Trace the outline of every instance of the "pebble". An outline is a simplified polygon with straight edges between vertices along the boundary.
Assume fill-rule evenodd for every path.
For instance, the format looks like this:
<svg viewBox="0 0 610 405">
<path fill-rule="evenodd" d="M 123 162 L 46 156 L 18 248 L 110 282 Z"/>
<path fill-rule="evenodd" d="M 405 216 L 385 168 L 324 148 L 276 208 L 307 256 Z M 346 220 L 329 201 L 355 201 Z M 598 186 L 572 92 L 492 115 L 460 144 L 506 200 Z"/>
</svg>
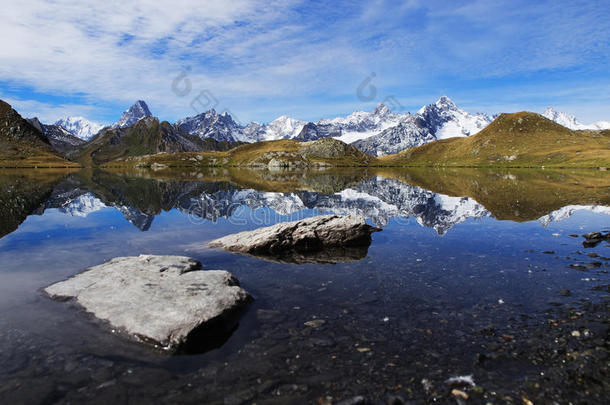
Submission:
<svg viewBox="0 0 610 405">
<path fill-rule="evenodd" d="M 304 325 L 310 327 L 314 328 L 318 328 L 322 326 L 326 323 L 326 321 L 321 319 L 314 319 L 316 320 L 311 320 L 304 323 Z"/>
<path fill-rule="evenodd" d="M 451 394 L 454 396 L 459 397 L 465 400 L 467 400 L 469 399 L 469 395 L 465 392 L 461 390 L 457 389 L 452 389 Z"/>
</svg>

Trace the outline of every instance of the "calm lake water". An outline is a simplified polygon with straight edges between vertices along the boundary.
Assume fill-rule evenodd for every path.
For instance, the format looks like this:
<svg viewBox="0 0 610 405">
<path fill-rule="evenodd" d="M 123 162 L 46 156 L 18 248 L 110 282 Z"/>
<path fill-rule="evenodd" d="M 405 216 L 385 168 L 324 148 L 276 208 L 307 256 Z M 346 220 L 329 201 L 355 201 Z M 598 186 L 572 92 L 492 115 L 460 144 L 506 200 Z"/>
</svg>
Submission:
<svg viewBox="0 0 610 405">
<path fill-rule="evenodd" d="M 498 403 L 547 389 L 528 385 L 552 365 L 511 353 L 534 345 L 519 336 L 543 338 L 550 311 L 586 301 L 595 304 L 607 297 L 610 249 L 607 242 L 584 249 L 581 234 L 610 229 L 610 175 L 595 171 L 418 170 L 368 170 L 297 173 L 218 170 L 205 172 L 100 172 L 3 171 L 0 177 L 0 403 L 329 403 L 360 395 L 385 401 L 393 395 L 417 401 L 455 402 L 445 380 L 471 374 L 480 391 L 465 387 L 472 395 L 495 395 Z M 206 269 L 228 269 L 255 299 L 241 319 L 239 326 L 221 347 L 202 354 L 167 355 L 114 334 L 72 303 L 50 301 L 40 290 L 110 258 L 141 254 L 189 255 L 201 261 Z M 337 257 L 337 264 L 286 264 L 233 254 L 205 247 L 208 241 L 231 233 L 330 212 L 361 214 L 372 224 L 382 228 L 360 260 Z M 326 321 L 318 328 L 303 325 L 314 318 Z"/>
</svg>

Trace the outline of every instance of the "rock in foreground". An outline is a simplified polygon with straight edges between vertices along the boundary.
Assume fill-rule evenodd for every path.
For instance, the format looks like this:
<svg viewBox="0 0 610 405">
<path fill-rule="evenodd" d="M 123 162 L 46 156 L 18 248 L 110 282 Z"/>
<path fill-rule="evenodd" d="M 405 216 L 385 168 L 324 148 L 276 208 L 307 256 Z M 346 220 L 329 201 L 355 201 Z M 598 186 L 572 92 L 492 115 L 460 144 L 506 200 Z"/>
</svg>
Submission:
<svg viewBox="0 0 610 405">
<path fill-rule="evenodd" d="M 125 332 L 141 341 L 150 342 L 168 349 L 175 349 L 190 343 L 191 338 L 199 336 L 214 336 L 215 331 L 205 330 L 212 328 L 223 328 L 234 319 L 233 315 L 249 301 L 250 295 L 239 286 L 237 279 L 228 272 L 220 270 L 203 270 L 200 262 L 189 257 L 141 255 L 137 257 L 119 257 L 89 269 L 67 280 L 47 287 L 44 291 L 53 299 L 72 299 L 98 318 L 106 321 L 113 327 Z M 211 342 L 201 342 L 205 345 Z"/>
<path fill-rule="evenodd" d="M 210 242 L 207 246 L 214 247 L 219 247 L 231 252 L 247 254 L 265 257 L 280 257 L 285 258 L 293 255 L 312 254 L 338 247 L 368 247 L 371 242 L 371 233 L 381 230 L 366 224 L 363 216 L 355 215 L 340 216 L 336 215 L 324 215 L 296 221 L 277 224 L 272 226 L 230 235 Z"/>
</svg>

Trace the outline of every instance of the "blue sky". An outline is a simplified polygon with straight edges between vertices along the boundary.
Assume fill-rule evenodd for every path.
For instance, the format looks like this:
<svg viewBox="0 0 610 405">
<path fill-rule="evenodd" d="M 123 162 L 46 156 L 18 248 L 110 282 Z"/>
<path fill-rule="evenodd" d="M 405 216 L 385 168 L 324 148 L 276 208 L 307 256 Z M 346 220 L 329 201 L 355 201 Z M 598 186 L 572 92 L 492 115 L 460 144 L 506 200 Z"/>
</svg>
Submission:
<svg viewBox="0 0 610 405">
<path fill-rule="evenodd" d="M 370 110 L 388 97 L 395 97 L 403 111 L 414 111 L 446 94 L 468 111 L 493 113 L 526 110 L 541 112 L 548 105 L 575 115 L 584 123 L 610 119 L 610 5 L 609 1 L 422 1 L 314 1 L 280 0 L 192 1 L 104 1 L 30 0 L 23 2 L 2 1 L 3 16 L 0 33 L 4 39 L 0 52 L 0 96 L 26 116 L 40 116 L 46 123 L 67 115 L 80 115 L 106 124 L 115 121 L 136 99 L 145 99 L 156 116 L 171 121 L 214 107 L 219 111 L 229 110 L 240 122 L 267 122 L 283 114 L 306 120 L 345 115 L 355 110 Z M 365 97 L 358 97 L 358 88 L 368 77 L 373 79 L 363 85 Z"/>
</svg>

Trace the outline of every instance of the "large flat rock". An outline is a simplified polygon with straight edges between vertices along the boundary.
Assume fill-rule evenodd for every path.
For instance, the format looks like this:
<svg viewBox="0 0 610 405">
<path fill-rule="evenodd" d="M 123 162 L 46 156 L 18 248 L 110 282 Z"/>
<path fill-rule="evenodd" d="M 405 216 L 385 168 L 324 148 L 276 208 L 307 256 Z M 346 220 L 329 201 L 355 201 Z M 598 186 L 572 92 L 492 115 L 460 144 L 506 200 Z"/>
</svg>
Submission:
<svg viewBox="0 0 610 405">
<path fill-rule="evenodd" d="M 52 285 L 43 290 L 53 299 L 73 299 L 96 317 L 107 322 L 112 326 L 142 341 L 153 343 L 169 349 L 180 348 L 189 339 L 209 327 L 217 328 L 234 317 L 235 312 L 246 304 L 251 296 L 240 287 L 236 278 L 227 271 L 219 270 L 203 270 L 200 262 L 190 257 L 141 255 L 137 257 L 120 257 L 90 268 L 67 280 Z"/>
<path fill-rule="evenodd" d="M 282 261 L 291 262 L 288 258 L 292 256 L 298 258 L 295 262 L 308 262 L 307 255 L 312 257 L 312 263 L 322 252 L 323 261 L 328 261 L 328 255 L 324 255 L 324 251 L 336 252 L 336 248 L 341 247 L 345 248 L 368 247 L 371 242 L 371 233 L 380 230 L 367 224 L 363 216 L 355 215 L 340 216 L 332 214 L 313 217 L 296 221 L 281 223 L 271 226 L 230 235 L 209 242 L 208 246 L 222 248 L 228 251 L 267 258 L 278 257 Z M 360 256 L 362 252 L 361 248 L 355 256 Z M 346 258 L 353 259 L 353 255 L 347 255 Z"/>
</svg>

